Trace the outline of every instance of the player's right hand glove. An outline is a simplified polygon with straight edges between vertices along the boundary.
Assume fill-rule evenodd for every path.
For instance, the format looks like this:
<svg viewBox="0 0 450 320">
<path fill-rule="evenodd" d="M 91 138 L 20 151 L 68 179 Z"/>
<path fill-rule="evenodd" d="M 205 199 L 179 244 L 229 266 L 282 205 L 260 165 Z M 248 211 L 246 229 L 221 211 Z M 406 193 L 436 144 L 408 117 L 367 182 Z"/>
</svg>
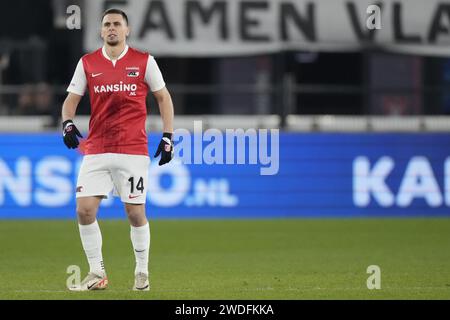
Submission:
<svg viewBox="0 0 450 320">
<path fill-rule="evenodd" d="M 81 138 L 83 138 L 81 134 L 74 124 L 72 120 L 67 120 L 62 123 L 63 130 L 63 140 L 68 149 L 74 149 L 78 147 L 79 143 L 77 136 Z"/>
<path fill-rule="evenodd" d="M 170 162 L 173 157 L 174 153 L 174 149 L 172 140 L 172 134 L 170 133 L 165 132 L 164 134 L 163 132 L 163 137 L 160 142 L 158 146 L 157 150 L 154 156 L 155 158 L 161 154 L 161 158 L 159 162 L 159 166 L 163 165 L 169 162 Z"/>
</svg>

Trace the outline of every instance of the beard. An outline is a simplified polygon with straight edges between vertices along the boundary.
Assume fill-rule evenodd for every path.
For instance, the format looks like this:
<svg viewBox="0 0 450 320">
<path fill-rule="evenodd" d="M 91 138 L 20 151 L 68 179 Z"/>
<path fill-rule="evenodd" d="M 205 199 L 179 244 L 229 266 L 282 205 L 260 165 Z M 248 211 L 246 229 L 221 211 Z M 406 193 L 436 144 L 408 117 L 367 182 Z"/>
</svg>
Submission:
<svg viewBox="0 0 450 320">
<path fill-rule="evenodd" d="M 117 39 L 113 39 L 115 40 L 107 40 L 107 44 L 110 46 L 117 46 L 119 44 L 119 40 Z"/>
<path fill-rule="evenodd" d="M 110 46 L 117 46 L 119 43 L 119 37 L 116 35 L 112 36 L 113 37 L 107 36 L 106 39 L 106 43 Z"/>
</svg>

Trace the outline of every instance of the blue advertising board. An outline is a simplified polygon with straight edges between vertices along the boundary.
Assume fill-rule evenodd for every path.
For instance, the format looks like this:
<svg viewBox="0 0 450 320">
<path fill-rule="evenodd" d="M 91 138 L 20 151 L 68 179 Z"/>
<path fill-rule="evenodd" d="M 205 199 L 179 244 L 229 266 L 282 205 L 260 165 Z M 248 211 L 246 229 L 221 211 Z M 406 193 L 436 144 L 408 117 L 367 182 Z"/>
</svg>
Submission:
<svg viewBox="0 0 450 320">
<path fill-rule="evenodd" d="M 450 134 L 334 133 L 273 133 L 267 130 L 267 137 L 261 134 L 251 138 L 247 137 L 242 144 L 229 145 L 230 140 L 216 132 L 201 136 L 176 136 L 176 158 L 170 163 L 161 167 L 153 157 L 150 168 L 147 201 L 147 215 L 151 218 L 246 218 L 333 217 L 428 216 L 450 216 Z M 34 134 L 0 134 L 0 218 L 8 219 L 75 218 L 75 197 L 76 179 L 82 156 L 79 152 L 66 149 L 58 133 Z M 124 218 L 125 214 L 119 198 L 111 197 L 102 201 L 99 218 Z M 149 138 L 149 153 L 153 155 L 161 135 L 151 134 Z"/>
</svg>

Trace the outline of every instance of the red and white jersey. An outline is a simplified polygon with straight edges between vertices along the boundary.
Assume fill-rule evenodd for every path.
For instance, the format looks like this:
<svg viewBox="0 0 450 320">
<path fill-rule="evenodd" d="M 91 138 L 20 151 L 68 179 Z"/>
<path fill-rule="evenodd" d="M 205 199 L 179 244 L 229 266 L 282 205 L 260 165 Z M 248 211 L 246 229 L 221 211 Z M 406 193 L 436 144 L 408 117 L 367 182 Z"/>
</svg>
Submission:
<svg viewBox="0 0 450 320">
<path fill-rule="evenodd" d="M 147 115 L 146 106 L 146 97 L 149 89 L 153 92 L 164 88 L 165 84 L 161 73 L 154 58 L 148 54 L 126 46 L 124 50 L 117 60 L 111 60 L 107 55 L 104 47 L 83 56 L 79 62 L 67 91 L 82 96 L 88 88 L 91 106 L 91 115 L 89 125 L 89 134 L 85 147 L 85 154 L 115 153 L 148 155 L 147 135 L 145 125 Z"/>
</svg>

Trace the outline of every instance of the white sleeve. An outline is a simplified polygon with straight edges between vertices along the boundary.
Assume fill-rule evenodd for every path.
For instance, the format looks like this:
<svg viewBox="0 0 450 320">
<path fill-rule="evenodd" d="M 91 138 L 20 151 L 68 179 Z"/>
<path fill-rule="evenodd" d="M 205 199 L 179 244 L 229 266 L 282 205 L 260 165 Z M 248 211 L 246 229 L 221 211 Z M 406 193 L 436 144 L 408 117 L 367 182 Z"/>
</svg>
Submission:
<svg viewBox="0 0 450 320">
<path fill-rule="evenodd" d="M 149 85 L 151 91 L 154 92 L 160 90 L 165 87 L 165 83 L 161 72 L 153 56 L 149 55 L 149 56 L 146 69 L 145 78 L 146 83 Z"/>
<path fill-rule="evenodd" d="M 78 95 L 83 96 L 85 92 L 87 84 L 87 81 L 83 66 L 82 59 L 80 59 L 75 70 L 73 77 L 70 84 L 67 89 L 67 91 Z"/>
</svg>

